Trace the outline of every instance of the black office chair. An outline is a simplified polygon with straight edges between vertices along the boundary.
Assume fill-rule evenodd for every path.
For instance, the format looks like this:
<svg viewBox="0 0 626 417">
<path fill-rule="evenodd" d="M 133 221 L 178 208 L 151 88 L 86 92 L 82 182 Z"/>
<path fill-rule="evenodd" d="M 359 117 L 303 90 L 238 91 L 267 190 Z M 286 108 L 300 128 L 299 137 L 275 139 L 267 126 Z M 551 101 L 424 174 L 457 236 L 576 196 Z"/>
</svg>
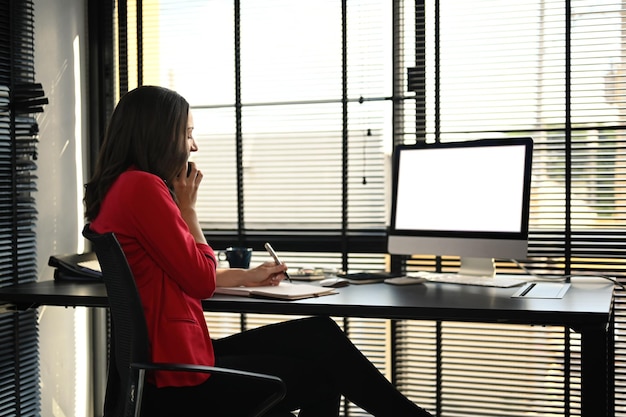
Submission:
<svg viewBox="0 0 626 417">
<path fill-rule="evenodd" d="M 98 234 L 93 232 L 87 223 L 83 230 L 83 236 L 92 242 L 100 264 L 105 285 L 107 290 L 111 320 L 111 330 L 109 356 L 109 365 L 105 401 L 105 417 L 127 417 L 140 415 L 145 373 L 148 370 L 159 370 L 197 372 L 217 374 L 226 374 L 270 384 L 273 393 L 260 404 L 256 408 L 250 416 L 262 416 L 273 406 L 285 397 L 286 389 L 284 382 L 276 376 L 209 366 L 167 363 L 155 363 L 151 361 L 149 342 L 145 318 L 135 281 L 124 253 L 114 233 Z"/>
</svg>

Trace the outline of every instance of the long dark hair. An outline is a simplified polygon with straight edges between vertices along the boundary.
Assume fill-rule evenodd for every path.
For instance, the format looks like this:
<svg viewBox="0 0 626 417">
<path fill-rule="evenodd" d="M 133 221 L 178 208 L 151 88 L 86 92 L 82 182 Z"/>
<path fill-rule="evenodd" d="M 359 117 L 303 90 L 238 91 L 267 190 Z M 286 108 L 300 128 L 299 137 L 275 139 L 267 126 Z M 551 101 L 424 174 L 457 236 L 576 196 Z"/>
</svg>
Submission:
<svg viewBox="0 0 626 417">
<path fill-rule="evenodd" d="M 121 98 L 114 111 L 108 124 L 98 158 L 93 176 L 85 186 L 85 218 L 90 221 L 98 215 L 102 201 L 111 186 L 118 176 L 132 166 L 160 177 L 168 184 L 179 173 L 188 157 L 186 135 L 189 106 L 188 102 L 177 93 L 166 88 L 154 86 L 141 86 L 127 93 Z"/>
</svg>

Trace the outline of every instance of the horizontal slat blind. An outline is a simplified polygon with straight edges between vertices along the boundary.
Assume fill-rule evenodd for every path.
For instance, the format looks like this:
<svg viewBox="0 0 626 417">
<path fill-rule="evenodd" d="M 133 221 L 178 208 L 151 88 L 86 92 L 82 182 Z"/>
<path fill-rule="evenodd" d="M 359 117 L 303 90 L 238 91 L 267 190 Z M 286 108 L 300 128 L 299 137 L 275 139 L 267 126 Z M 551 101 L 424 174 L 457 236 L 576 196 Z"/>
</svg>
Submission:
<svg viewBox="0 0 626 417">
<path fill-rule="evenodd" d="M 409 320 L 400 320 L 395 323 L 395 337 L 393 349 L 395 357 L 395 385 L 408 397 L 432 412 L 437 409 L 437 394 L 439 390 L 438 369 L 438 338 L 439 330 L 437 322 L 423 320 L 419 321 Z"/>
<path fill-rule="evenodd" d="M 41 111 L 47 101 L 40 85 L 35 83 L 34 70 L 34 10 L 32 1 L 0 1 L 0 260 L 0 286 L 37 281 L 35 224 L 37 219 L 37 212 L 33 194 L 36 190 L 36 169 L 38 124 L 33 115 Z M 40 411 L 39 344 L 36 309 L 20 312 L 0 313 L 0 416 L 38 416 Z"/>
<path fill-rule="evenodd" d="M 578 354 L 568 358 L 566 344 L 567 339 L 561 327 L 553 327 L 500 324 L 479 324 L 448 322 L 438 324 L 418 321 L 400 321 L 397 327 L 398 386 L 409 391 L 424 404 L 431 403 L 434 410 L 434 387 L 440 384 L 441 396 L 441 416 L 518 416 L 522 410 L 540 415 L 564 415 L 567 383 L 569 360 L 579 362 Z M 573 383 L 571 406 L 576 411 L 580 408 L 579 383 Z M 575 381 L 579 379 L 579 364 L 574 372 Z M 433 366 L 439 360 L 441 364 L 439 371 Z M 437 350 L 442 357 L 437 357 Z"/>
<path fill-rule="evenodd" d="M 392 369 L 392 365 L 389 348 L 390 342 L 391 344 L 389 321 L 380 319 L 343 319 L 344 331 L 355 345 L 387 378 L 391 380 Z M 357 406 L 351 403 L 347 403 L 348 415 L 353 416 L 370 416 L 365 412 Z"/>
<path fill-rule="evenodd" d="M 215 339 L 226 337 L 239 332 L 242 330 L 242 315 L 235 313 L 219 313 L 205 312 L 204 315 L 209 328 L 211 337 Z"/>
<path fill-rule="evenodd" d="M 483 409 L 484 415 L 504 416 L 509 415 L 519 415 L 520 410 L 533 410 L 539 414 L 562 413 L 565 398 L 564 381 L 565 367 L 563 335 L 562 328 L 549 328 L 537 327 L 529 330 L 524 326 L 471 326 L 466 324 L 444 323 L 443 328 L 442 356 L 444 364 L 442 370 L 443 410 L 450 410 L 450 415 L 468 408 Z"/>
<path fill-rule="evenodd" d="M 342 201 L 342 176 L 341 105 L 336 103 L 302 105 L 276 105 L 244 107 L 242 114 L 243 136 L 243 165 L 245 225 L 253 229 L 265 228 L 276 229 L 338 229 L 341 225 Z"/>
</svg>

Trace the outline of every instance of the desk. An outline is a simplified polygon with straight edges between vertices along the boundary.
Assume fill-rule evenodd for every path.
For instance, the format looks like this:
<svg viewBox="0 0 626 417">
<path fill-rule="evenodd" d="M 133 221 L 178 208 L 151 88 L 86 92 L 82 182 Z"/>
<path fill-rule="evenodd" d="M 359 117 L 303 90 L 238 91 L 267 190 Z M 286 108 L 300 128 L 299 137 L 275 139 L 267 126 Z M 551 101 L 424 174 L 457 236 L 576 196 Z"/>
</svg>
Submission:
<svg viewBox="0 0 626 417">
<path fill-rule="evenodd" d="M 614 335 L 612 311 L 613 301 L 613 284 L 605 280 L 594 278 L 573 279 L 571 287 L 562 299 L 535 299 L 511 298 L 518 288 L 492 288 L 429 283 L 425 285 L 397 286 L 382 284 L 353 285 L 338 289 L 338 294 L 295 301 L 285 301 L 217 295 L 203 302 L 204 310 L 214 312 L 236 312 L 299 315 L 324 315 L 353 317 L 480 322 L 492 323 L 496 322 L 564 326 L 581 334 L 581 403 L 583 417 L 613 416 L 614 405 L 613 339 Z M 0 288 L 0 300 L 14 304 L 19 308 L 29 308 L 41 305 L 102 307 L 108 306 L 105 285 L 98 283 L 62 283 L 51 281 L 43 281 Z"/>
</svg>

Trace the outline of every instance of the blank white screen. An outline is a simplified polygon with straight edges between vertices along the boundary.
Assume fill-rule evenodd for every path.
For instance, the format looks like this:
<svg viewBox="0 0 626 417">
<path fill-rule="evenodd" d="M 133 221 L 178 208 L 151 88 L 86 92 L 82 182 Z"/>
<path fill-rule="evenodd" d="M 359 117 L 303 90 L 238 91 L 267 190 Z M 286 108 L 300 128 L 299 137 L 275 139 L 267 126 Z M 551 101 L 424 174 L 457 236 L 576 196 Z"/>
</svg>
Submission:
<svg viewBox="0 0 626 417">
<path fill-rule="evenodd" d="M 459 148 L 403 149 L 400 155 L 397 189 L 395 228 L 405 230 L 492 232 L 520 232 L 522 223 L 523 187 L 525 150 L 524 146 L 504 146 L 466 147 Z"/>
</svg>

